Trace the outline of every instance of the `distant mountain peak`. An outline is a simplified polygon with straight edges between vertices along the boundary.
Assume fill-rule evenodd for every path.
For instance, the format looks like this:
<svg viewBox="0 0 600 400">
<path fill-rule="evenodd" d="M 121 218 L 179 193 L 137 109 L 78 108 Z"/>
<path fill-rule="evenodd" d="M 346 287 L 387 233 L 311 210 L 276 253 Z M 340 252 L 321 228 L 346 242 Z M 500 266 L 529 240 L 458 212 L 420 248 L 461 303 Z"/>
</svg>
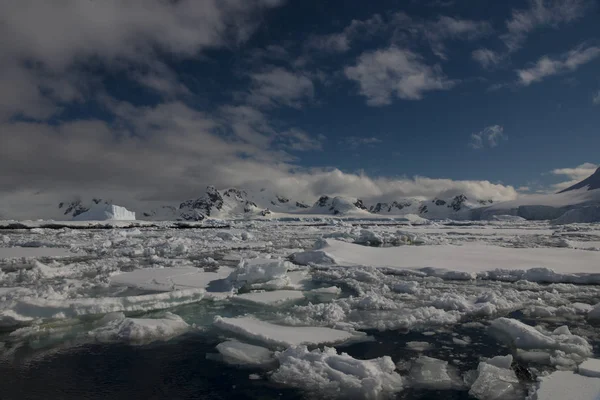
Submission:
<svg viewBox="0 0 600 400">
<path fill-rule="evenodd" d="M 562 193 L 587 187 L 587 190 L 591 190 L 600 189 L 600 166 L 594 173 L 587 178 L 576 184 L 568 188 L 558 192 L 558 193 Z"/>
</svg>

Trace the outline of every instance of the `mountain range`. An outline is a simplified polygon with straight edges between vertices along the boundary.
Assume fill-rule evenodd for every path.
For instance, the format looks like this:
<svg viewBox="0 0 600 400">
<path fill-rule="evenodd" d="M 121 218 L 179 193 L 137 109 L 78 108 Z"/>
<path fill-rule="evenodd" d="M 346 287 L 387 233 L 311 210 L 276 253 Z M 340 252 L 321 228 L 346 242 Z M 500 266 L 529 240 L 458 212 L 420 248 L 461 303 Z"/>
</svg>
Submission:
<svg viewBox="0 0 600 400">
<path fill-rule="evenodd" d="M 138 218 L 145 220 L 167 220 L 200 221 L 207 218 L 224 219 L 269 218 L 296 216 L 326 215 L 365 218 L 383 216 L 396 217 L 410 215 L 428 219 L 480 220 L 498 219 L 502 216 L 519 217 L 530 220 L 554 220 L 565 223 L 572 222 L 600 222 L 600 167 L 594 174 L 582 181 L 558 193 L 521 196 L 515 200 L 495 203 L 490 199 L 471 199 L 462 194 L 447 198 L 424 199 L 420 198 L 407 198 L 383 202 L 367 202 L 360 199 L 337 196 L 321 196 L 312 205 L 292 199 L 280 194 L 272 193 L 265 189 L 253 192 L 235 188 L 218 190 L 213 186 L 208 186 L 203 194 L 197 198 L 184 201 L 177 205 L 165 205 L 149 210 L 135 210 Z M 79 201 L 59 203 L 59 208 L 65 219 L 81 219 L 90 209 L 112 205 L 111 201 L 95 198 L 87 203 Z"/>
</svg>

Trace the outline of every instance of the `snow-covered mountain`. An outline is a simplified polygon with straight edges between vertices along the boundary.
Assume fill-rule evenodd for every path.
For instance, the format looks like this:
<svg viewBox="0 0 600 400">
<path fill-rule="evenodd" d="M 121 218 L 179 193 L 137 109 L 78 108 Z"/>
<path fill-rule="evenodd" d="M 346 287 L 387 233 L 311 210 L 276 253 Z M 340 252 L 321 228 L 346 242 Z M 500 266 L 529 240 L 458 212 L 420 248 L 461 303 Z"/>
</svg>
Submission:
<svg viewBox="0 0 600 400">
<path fill-rule="evenodd" d="M 73 218 L 90 210 L 93 206 L 101 204 L 112 204 L 108 201 L 104 201 L 101 199 L 95 198 L 88 204 L 84 204 L 84 202 L 80 199 L 75 200 L 70 202 L 63 202 L 59 203 L 58 207 L 64 215 L 68 218 Z"/>
<path fill-rule="evenodd" d="M 220 191 L 213 186 L 208 186 L 205 193 L 197 198 L 184 201 L 177 205 L 164 205 L 148 210 L 137 210 L 138 218 L 148 220 L 173 220 L 200 221 L 206 218 L 227 219 L 275 217 L 291 214 L 300 216 L 313 215 L 326 215 L 365 218 L 379 216 L 395 217 L 409 215 L 416 215 L 430 219 L 468 219 L 471 215 L 471 210 L 491 203 L 491 200 L 470 201 L 464 194 L 448 198 L 420 199 L 414 198 L 400 199 L 389 202 L 367 202 L 360 199 L 337 196 L 322 196 L 312 205 L 263 189 L 254 192 L 232 188 Z M 111 201 L 96 198 L 86 203 L 81 200 L 59 203 L 59 209 L 66 219 L 75 219 L 80 215 L 99 205 L 112 205 Z"/>
<path fill-rule="evenodd" d="M 600 222 L 600 185 L 600 167 L 594 174 L 580 182 L 558 193 L 521 196 L 515 200 L 495 204 L 488 207 L 484 207 L 473 211 L 472 219 L 489 219 L 497 215 L 510 215 L 519 216 L 529 220 L 554 220 L 558 223 L 589 222 Z"/>
</svg>

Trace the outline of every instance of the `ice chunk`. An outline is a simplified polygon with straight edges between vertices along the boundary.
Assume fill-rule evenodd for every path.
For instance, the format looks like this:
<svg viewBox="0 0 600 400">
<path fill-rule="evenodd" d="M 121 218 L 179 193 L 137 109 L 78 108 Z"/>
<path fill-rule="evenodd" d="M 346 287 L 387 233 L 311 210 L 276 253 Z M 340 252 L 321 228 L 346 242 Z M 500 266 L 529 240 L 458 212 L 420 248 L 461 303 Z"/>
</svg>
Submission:
<svg viewBox="0 0 600 400">
<path fill-rule="evenodd" d="M 133 312 L 159 310 L 197 302 L 203 299 L 205 295 L 205 291 L 201 289 L 189 289 L 163 293 L 135 296 L 115 297 L 62 299 L 56 300 L 26 297 L 15 301 L 12 309 L 0 311 L 0 326 L 5 322 L 27 322 L 39 319 L 51 319 L 74 318 L 85 315 L 104 314 L 114 312 Z"/>
<path fill-rule="evenodd" d="M 590 358 L 578 366 L 578 370 L 579 374 L 590 377 L 600 378 L 600 359 Z M 600 380 L 598 383 L 600 384 Z"/>
<path fill-rule="evenodd" d="M 543 350 L 545 349 L 558 350 L 568 354 L 574 354 L 583 357 L 589 357 L 592 353 L 592 348 L 585 338 L 576 335 L 564 334 L 564 329 L 558 329 L 559 333 L 547 335 L 537 330 L 533 327 L 514 319 L 504 318 L 499 318 L 491 322 L 491 329 L 493 334 L 499 335 L 501 339 L 507 340 L 511 344 L 520 349 L 529 350 L 538 349 Z"/>
<path fill-rule="evenodd" d="M 411 341 L 406 343 L 406 347 L 412 350 L 421 352 L 429 350 L 433 348 L 433 347 L 430 343 L 426 342 L 418 341 Z"/>
<path fill-rule="evenodd" d="M 258 259 L 245 259 L 241 261 L 237 268 L 229 275 L 228 280 L 240 286 L 263 282 L 262 283 L 282 278 L 286 278 L 286 274 L 290 263 L 279 259 Z"/>
<path fill-rule="evenodd" d="M 379 245 L 383 244 L 384 240 L 382 236 L 370 230 L 364 229 L 360 231 L 360 235 L 355 241 L 355 243 L 360 244 L 375 246 L 379 246 Z"/>
<path fill-rule="evenodd" d="M 136 220 L 135 212 L 132 212 L 123 207 L 110 204 L 95 204 L 87 211 L 78 215 L 73 218 L 74 221 L 94 221 L 117 220 L 122 220 L 129 221 Z"/>
<path fill-rule="evenodd" d="M 297 346 L 276 354 L 281 366 L 271 375 L 271 379 L 279 383 L 311 392 L 320 397 L 347 399 L 377 399 L 398 392 L 402 390 L 402 377 L 395 372 L 395 366 L 389 355 L 371 360 L 358 360 L 344 353 L 338 354 L 334 348 L 325 347 L 322 351 L 318 349 L 310 351 L 304 346 Z"/>
<path fill-rule="evenodd" d="M 212 282 L 224 279 L 232 273 L 233 269 L 228 267 L 221 267 L 215 272 L 206 272 L 200 268 L 190 267 L 174 267 L 170 268 L 147 268 L 139 269 L 129 272 L 111 276 L 110 280 L 112 284 L 138 288 L 146 290 L 169 291 L 181 289 L 198 288 L 205 289 L 209 287 Z M 226 288 L 220 287 L 224 292 Z"/>
<path fill-rule="evenodd" d="M 532 396 L 532 400 L 555 400 L 559 399 L 578 400 L 596 400 L 600 398 L 600 378 L 595 378 L 583 376 L 570 371 L 557 371 L 542 379 L 535 394 Z"/>
<path fill-rule="evenodd" d="M 113 313 L 104 317 L 105 325 L 89 332 L 89 335 L 100 341 L 125 341 L 145 343 L 157 340 L 165 340 L 181 334 L 187 331 L 190 327 L 182 318 L 167 311 L 162 318 L 153 319 L 145 318 L 130 318 L 126 317 L 121 313 Z"/>
<path fill-rule="evenodd" d="M 598 303 L 588 312 L 587 317 L 588 319 L 593 320 L 600 320 L 600 303 Z"/>
<path fill-rule="evenodd" d="M 248 344 L 237 341 L 229 340 L 230 341 L 223 342 L 217 345 L 216 348 L 222 356 L 224 362 L 234 365 L 253 366 L 266 366 L 274 362 L 273 352 L 266 348 Z"/>
<path fill-rule="evenodd" d="M 409 377 L 411 386 L 422 389 L 441 390 L 448 390 L 454 388 L 458 388 L 462 386 L 458 372 L 449 367 L 447 361 L 445 361 L 425 356 L 421 356 L 413 361 L 410 371 Z"/>
<path fill-rule="evenodd" d="M 486 363 L 493 365 L 499 368 L 510 369 L 513 361 L 513 356 L 511 355 L 507 355 L 505 356 L 496 356 L 492 358 L 487 360 Z"/>
<path fill-rule="evenodd" d="M 271 346 L 281 346 L 286 347 L 305 344 L 308 345 L 329 344 L 333 344 L 365 339 L 366 335 L 360 332 L 348 332 L 324 327 L 282 326 L 259 320 L 250 316 L 234 318 L 226 318 L 217 316 L 215 320 L 214 324 L 221 329 L 228 331 L 249 339 L 259 341 Z"/>
<path fill-rule="evenodd" d="M 513 370 L 499 367 L 485 362 L 480 362 L 477 371 L 477 377 L 469 392 L 470 395 L 480 400 L 509 400 L 521 398 L 522 390 L 519 385 L 519 381 Z"/>
<path fill-rule="evenodd" d="M 240 294 L 232 298 L 235 301 L 242 301 L 260 305 L 269 305 L 273 306 L 299 301 L 305 298 L 302 292 L 290 290 L 277 290 L 275 291 L 255 292 Z"/>
</svg>

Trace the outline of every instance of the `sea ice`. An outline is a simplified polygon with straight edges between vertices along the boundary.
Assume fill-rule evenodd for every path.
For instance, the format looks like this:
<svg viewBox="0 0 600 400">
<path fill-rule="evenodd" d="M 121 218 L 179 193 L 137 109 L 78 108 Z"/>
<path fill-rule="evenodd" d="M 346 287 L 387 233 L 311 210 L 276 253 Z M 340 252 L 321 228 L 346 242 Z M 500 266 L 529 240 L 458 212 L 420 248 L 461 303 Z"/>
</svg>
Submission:
<svg viewBox="0 0 600 400">
<path fill-rule="evenodd" d="M 502 368 L 487 362 L 480 362 L 477 371 L 477 377 L 470 389 L 469 394 L 474 397 L 480 400 L 511 400 L 522 397 L 522 390 L 519 385 L 519 381 L 512 369 Z"/>
<path fill-rule="evenodd" d="M 267 366 L 275 361 L 273 356 L 273 352 L 266 348 L 259 346 L 252 345 L 237 341 L 230 340 L 218 344 L 216 348 L 223 358 L 223 361 L 229 364 L 235 365 L 252 366 Z"/>
<path fill-rule="evenodd" d="M 490 328 L 492 333 L 498 336 L 517 348 L 527 350 L 557 350 L 563 352 L 568 355 L 572 355 L 580 357 L 589 357 L 592 353 L 592 348 L 585 338 L 575 335 L 570 334 L 568 330 L 559 328 L 553 332 L 548 334 L 543 333 L 533 327 L 514 319 L 504 318 L 499 318 L 491 322 Z"/>
<path fill-rule="evenodd" d="M 190 326 L 179 316 L 166 311 L 162 318 L 151 319 L 149 318 L 130 318 L 121 313 L 111 313 L 106 315 L 101 322 L 105 322 L 105 325 L 93 330 L 89 332 L 89 335 L 100 341 L 120 341 L 141 342 L 146 343 L 157 340 L 165 340 L 181 334 L 189 330 Z"/>
<path fill-rule="evenodd" d="M 349 332 L 323 327 L 291 326 L 276 325 L 269 322 L 259 320 L 251 316 L 234 318 L 227 318 L 216 316 L 214 324 L 219 328 L 252 340 L 256 340 L 271 346 L 280 346 L 287 347 L 297 345 L 306 345 L 335 344 L 366 339 L 366 334 L 359 332 Z"/>
<path fill-rule="evenodd" d="M 600 378 L 600 359 L 590 358 L 578 366 L 578 370 L 579 374 L 590 377 Z"/>
<path fill-rule="evenodd" d="M 600 397 L 600 378 L 596 378 L 579 375 L 571 371 L 557 371 L 541 379 L 537 390 L 531 400 L 556 400 L 560 399 L 577 400 L 598 400 Z"/>
<path fill-rule="evenodd" d="M 361 265 L 402 270 L 414 270 L 430 275 L 448 279 L 472 279 L 477 277 L 504 280 L 516 280 L 523 279 L 531 281 L 552 282 L 600 283 L 600 273 L 597 266 L 600 262 L 600 252 L 559 248 L 508 248 L 478 243 L 468 243 L 460 246 L 446 245 L 404 246 L 397 247 L 377 248 L 328 239 L 321 239 L 313 250 L 294 253 L 292 257 L 293 261 L 301 265 L 316 264 L 324 265 L 357 266 Z"/>
<path fill-rule="evenodd" d="M 228 278 L 229 281 L 239 286 L 249 285 L 257 283 L 263 283 L 278 279 L 290 279 L 285 276 L 291 263 L 280 259 L 258 259 L 246 259 L 242 260 L 236 269 L 232 271 Z"/>
<path fill-rule="evenodd" d="M 16 324 L 41 319 L 53 319 L 74 318 L 86 315 L 94 315 L 115 312 L 135 312 L 157 310 L 162 310 L 199 301 L 204 298 L 206 292 L 202 289 L 188 289 L 162 293 L 136 296 L 91 298 L 59 299 L 60 300 L 27 297 L 20 299 L 14 300 L 12 305 L 7 309 L 0 311 L 0 325 L 8 323 Z"/>
<path fill-rule="evenodd" d="M 296 346 L 276 354 L 280 364 L 279 368 L 270 376 L 273 381 L 292 387 L 299 388 L 314 393 L 320 397 L 325 397 L 345 399 L 377 399 L 398 392 L 402 390 L 402 377 L 395 372 L 395 366 L 390 357 L 386 356 L 370 360 L 358 360 L 345 353 L 338 354 L 334 348 L 325 347 L 322 351 L 318 349 L 310 351 L 304 346 Z"/>
<path fill-rule="evenodd" d="M 200 268 L 192 267 L 171 267 L 169 268 L 144 268 L 111 276 L 110 280 L 112 284 L 138 288 L 146 290 L 167 291 L 195 288 L 204 289 L 208 288 L 212 282 L 226 278 L 232 273 L 233 269 L 228 267 L 221 267 L 215 272 L 206 272 Z"/>
<path fill-rule="evenodd" d="M 409 378 L 410 385 L 416 388 L 435 390 L 448 390 L 454 388 L 460 388 L 462 385 L 458 372 L 450 367 L 447 361 L 445 361 L 425 356 L 421 356 L 413 361 L 410 369 Z"/>
<path fill-rule="evenodd" d="M 233 297 L 232 300 L 237 301 L 241 301 L 251 303 L 257 305 L 266 305 L 275 306 L 299 301 L 305 298 L 303 293 L 299 291 L 287 290 L 278 290 L 274 291 L 254 292 L 240 294 Z"/>
</svg>

